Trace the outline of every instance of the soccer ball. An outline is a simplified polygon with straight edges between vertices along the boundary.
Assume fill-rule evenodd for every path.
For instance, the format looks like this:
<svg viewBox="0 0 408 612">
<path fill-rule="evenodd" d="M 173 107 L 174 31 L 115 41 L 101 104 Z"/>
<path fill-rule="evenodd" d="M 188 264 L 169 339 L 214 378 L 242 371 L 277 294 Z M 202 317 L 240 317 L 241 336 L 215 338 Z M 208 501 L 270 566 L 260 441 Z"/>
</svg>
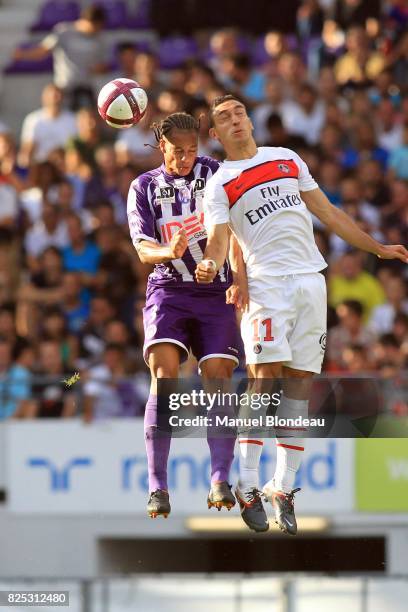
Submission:
<svg viewBox="0 0 408 612">
<path fill-rule="evenodd" d="M 109 126 L 120 129 L 128 128 L 138 123 L 143 117 L 145 113 L 148 101 L 147 95 L 143 88 L 135 81 L 125 78 L 119 78 L 111 81 L 102 87 L 97 100 L 99 114 Z"/>
</svg>

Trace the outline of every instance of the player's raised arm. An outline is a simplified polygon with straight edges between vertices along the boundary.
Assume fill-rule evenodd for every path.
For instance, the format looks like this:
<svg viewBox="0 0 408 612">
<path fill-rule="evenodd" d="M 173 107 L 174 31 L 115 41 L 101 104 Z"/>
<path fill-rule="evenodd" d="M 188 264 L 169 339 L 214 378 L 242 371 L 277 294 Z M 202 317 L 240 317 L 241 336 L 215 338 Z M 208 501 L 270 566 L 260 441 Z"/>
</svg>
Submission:
<svg viewBox="0 0 408 612">
<path fill-rule="evenodd" d="M 359 228 L 357 224 L 342 210 L 332 205 L 321 189 L 317 188 L 309 191 L 302 191 L 301 196 L 308 209 L 317 217 L 332 231 L 351 245 L 362 250 L 375 254 L 379 257 L 385 259 L 399 259 L 405 263 L 408 263 L 408 250 L 402 245 L 384 245 L 375 240 L 368 234 Z"/>
<path fill-rule="evenodd" d="M 203 260 L 198 265 L 195 272 L 197 282 L 202 283 L 209 283 L 213 281 L 218 271 L 224 263 L 227 256 L 228 244 L 228 224 L 225 223 L 214 225 L 209 227 L 207 231 L 208 233 L 207 245 L 205 251 Z"/>
<path fill-rule="evenodd" d="M 195 273 L 197 282 L 202 283 L 209 283 L 213 281 L 217 272 L 226 260 L 229 240 L 229 206 L 225 191 L 222 185 L 217 183 L 217 172 L 208 182 L 206 187 L 203 205 L 204 209 L 204 215 L 208 238 L 203 260 L 197 267 Z"/>
</svg>

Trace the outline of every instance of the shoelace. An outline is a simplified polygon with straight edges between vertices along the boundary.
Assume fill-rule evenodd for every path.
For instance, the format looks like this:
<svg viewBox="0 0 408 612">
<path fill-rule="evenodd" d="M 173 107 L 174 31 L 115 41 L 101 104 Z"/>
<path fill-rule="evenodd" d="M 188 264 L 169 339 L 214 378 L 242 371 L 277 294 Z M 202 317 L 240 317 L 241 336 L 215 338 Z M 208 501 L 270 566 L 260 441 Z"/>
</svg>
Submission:
<svg viewBox="0 0 408 612">
<path fill-rule="evenodd" d="M 294 505 L 294 495 L 301 490 L 301 488 L 297 488 L 293 490 L 288 494 L 284 497 L 283 503 L 286 509 L 288 508 L 288 509 L 292 510 Z"/>
<path fill-rule="evenodd" d="M 261 502 L 261 493 L 262 492 L 255 488 L 254 489 L 246 491 L 245 491 L 243 496 L 246 502 L 250 504 Z"/>
</svg>

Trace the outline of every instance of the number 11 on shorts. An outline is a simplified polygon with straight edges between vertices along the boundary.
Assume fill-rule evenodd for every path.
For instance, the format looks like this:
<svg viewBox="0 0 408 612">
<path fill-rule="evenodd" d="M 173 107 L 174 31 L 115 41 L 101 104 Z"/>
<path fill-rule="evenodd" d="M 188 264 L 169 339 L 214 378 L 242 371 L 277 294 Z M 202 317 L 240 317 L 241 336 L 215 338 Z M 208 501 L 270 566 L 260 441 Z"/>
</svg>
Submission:
<svg viewBox="0 0 408 612">
<path fill-rule="evenodd" d="M 272 341 L 275 339 L 272 335 L 272 322 L 271 318 L 264 319 L 260 322 L 258 318 L 252 321 L 253 331 L 253 339 L 252 337 L 253 342 L 268 341 Z M 260 324 L 264 329 L 264 336 L 262 339 L 260 336 Z"/>
</svg>

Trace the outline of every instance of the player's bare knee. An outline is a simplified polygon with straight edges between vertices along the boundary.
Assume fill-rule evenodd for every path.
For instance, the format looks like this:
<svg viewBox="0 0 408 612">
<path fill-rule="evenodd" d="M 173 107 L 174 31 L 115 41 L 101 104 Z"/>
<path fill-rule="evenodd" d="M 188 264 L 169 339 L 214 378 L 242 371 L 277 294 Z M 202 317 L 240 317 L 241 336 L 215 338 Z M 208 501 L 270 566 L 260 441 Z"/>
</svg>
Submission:
<svg viewBox="0 0 408 612">
<path fill-rule="evenodd" d="M 235 363 L 231 359 L 216 358 L 203 361 L 200 367 L 201 371 L 202 377 L 206 379 L 218 379 L 231 378 L 234 369 Z"/>
<path fill-rule="evenodd" d="M 256 364 L 252 365 L 252 373 L 255 378 L 280 378 L 283 374 L 283 370 L 282 363 L 278 362 L 274 363 L 264 363 Z"/>
</svg>

